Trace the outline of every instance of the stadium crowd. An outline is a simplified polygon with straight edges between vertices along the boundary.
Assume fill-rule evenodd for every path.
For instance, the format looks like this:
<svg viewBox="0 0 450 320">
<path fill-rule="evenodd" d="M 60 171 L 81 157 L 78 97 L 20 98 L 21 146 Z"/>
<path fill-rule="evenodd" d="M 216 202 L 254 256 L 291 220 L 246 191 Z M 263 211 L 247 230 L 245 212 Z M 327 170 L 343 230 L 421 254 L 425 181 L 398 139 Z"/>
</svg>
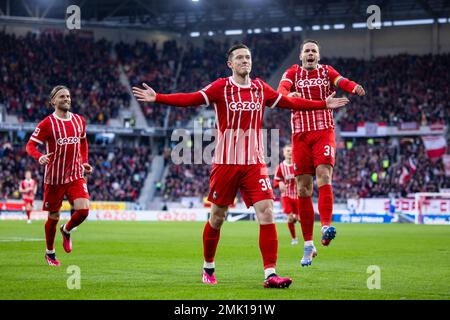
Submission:
<svg viewBox="0 0 450 320">
<path fill-rule="evenodd" d="M 119 110 L 129 106 L 130 95 L 119 80 L 119 65 L 121 65 L 132 86 L 147 82 L 158 92 L 188 92 L 198 90 L 218 78 L 229 76 L 225 52 L 233 44 L 230 39 L 220 40 L 208 38 L 186 43 L 183 48 L 176 40 L 165 41 L 160 49 L 155 43 L 137 42 L 133 44 L 118 43 L 114 46 L 108 41 L 62 34 L 29 34 L 19 37 L 0 32 L 0 104 L 4 104 L 8 113 L 17 115 L 21 121 L 39 121 L 49 114 L 48 91 L 54 84 L 65 83 L 72 89 L 72 110 L 86 117 L 89 123 L 107 124 L 109 119 L 117 117 Z M 361 84 L 368 93 L 363 98 L 351 98 L 351 105 L 340 112 L 337 123 L 341 130 L 355 130 L 359 122 L 382 122 L 392 127 L 412 122 L 422 125 L 449 122 L 450 75 L 447 71 L 450 61 L 450 54 L 417 56 L 404 54 L 395 56 L 378 57 L 369 61 L 347 58 L 330 59 L 322 58 L 321 63 L 331 65 L 344 76 Z M 405 193 L 423 191 L 436 191 L 449 186 L 441 160 L 433 164 L 426 156 L 422 141 L 418 138 L 403 139 L 399 144 L 388 138 L 373 140 L 369 139 L 343 140 L 338 151 L 333 183 L 336 201 L 343 201 L 351 196 L 386 196 L 391 193 Z M 94 200 L 136 200 L 150 166 L 150 148 L 129 149 L 121 148 L 110 150 L 98 147 L 90 150 L 90 156 L 97 168 L 90 180 L 90 192 Z M 252 77 L 261 77 L 266 82 L 284 59 L 280 52 L 287 54 L 300 43 L 300 38 L 271 34 L 247 35 L 242 41 L 252 49 L 253 61 Z M 184 196 L 204 196 L 208 193 L 210 165 L 171 165 L 161 192 L 164 197 L 172 200 Z M 42 180 L 39 167 L 25 154 L 20 142 L 9 141 L 7 136 L 2 136 L 0 150 L 1 178 L 1 198 L 14 198 L 18 182 L 25 169 L 32 169 L 34 177 Z M 141 104 L 149 125 L 159 127 L 182 127 L 196 116 L 201 108 L 173 108 L 157 105 Z M 265 128 L 280 130 L 280 160 L 282 146 L 290 142 L 290 111 L 273 109 L 266 111 Z"/>
<path fill-rule="evenodd" d="M 106 40 L 94 41 L 91 37 L 86 38 L 72 34 L 66 35 L 55 33 L 46 33 L 38 35 L 29 33 L 24 36 L 17 36 L 0 32 L 0 100 L 0 104 L 4 104 L 8 113 L 16 115 L 21 122 L 37 122 L 41 120 L 51 112 L 52 108 L 49 104 L 48 94 L 53 86 L 63 84 L 71 89 L 73 111 L 84 116 L 88 123 L 99 124 L 108 124 L 109 119 L 117 117 L 119 110 L 130 107 L 130 96 L 125 86 L 120 83 L 119 79 L 118 64 L 112 57 L 112 44 Z"/>
<path fill-rule="evenodd" d="M 410 137 L 412 138 L 368 139 L 358 139 L 354 142 L 347 140 L 344 147 L 338 151 L 333 183 L 334 193 L 337 200 L 344 201 L 349 198 L 362 197 L 385 197 L 390 195 L 401 196 L 406 196 L 411 193 L 422 192 L 438 192 L 442 188 L 450 188 L 450 181 L 445 175 L 445 170 L 442 159 L 434 160 L 429 159 L 426 153 L 424 145 L 420 137 Z"/>
<path fill-rule="evenodd" d="M 89 162 L 94 168 L 93 174 L 88 177 L 88 190 L 93 201 L 136 201 L 139 196 L 147 175 L 150 171 L 152 158 L 149 148 L 143 147 L 135 147 L 103 146 L 90 144 L 89 153 Z M 43 179 L 44 169 L 32 158 L 27 155 L 25 149 L 26 140 L 15 137 L 12 139 L 6 135 L 0 135 L 0 191 L 1 199 L 20 199 L 20 194 L 18 193 L 19 181 L 23 179 L 26 170 L 31 170 L 33 179 L 37 181 L 38 188 L 37 199 L 42 199 Z"/>
</svg>

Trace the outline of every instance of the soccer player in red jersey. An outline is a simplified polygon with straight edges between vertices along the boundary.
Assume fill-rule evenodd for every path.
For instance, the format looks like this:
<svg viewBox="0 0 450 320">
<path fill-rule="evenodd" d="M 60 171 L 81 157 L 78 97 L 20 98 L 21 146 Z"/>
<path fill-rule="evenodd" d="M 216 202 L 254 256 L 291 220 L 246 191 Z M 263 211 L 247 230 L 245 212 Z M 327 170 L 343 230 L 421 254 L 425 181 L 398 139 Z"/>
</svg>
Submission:
<svg viewBox="0 0 450 320">
<path fill-rule="evenodd" d="M 335 108 L 348 104 L 348 99 L 328 97 L 326 101 L 309 101 L 305 99 L 286 97 L 278 93 L 260 79 L 249 79 L 252 65 L 251 53 L 247 46 L 240 44 L 229 48 L 227 64 L 232 71 L 232 76 L 216 80 L 198 92 L 188 93 L 160 94 L 144 83 L 144 89 L 133 87 L 133 93 L 139 101 L 166 104 L 178 107 L 198 106 L 205 104 L 214 106 L 216 114 L 216 144 L 210 180 L 210 189 L 208 200 L 212 203 L 210 217 L 205 225 L 203 233 L 203 251 L 204 255 L 203 282 L 209 284 L 216 284 L 214 259 L 220 235 L 220 229 L 226 217 L 228 206 L 232 204 L 239 188 L 246 205 L 255 207 L 257 219 L 260 225 L 259 246 L 262 255 L 265 279 L 264 288 L 287 288 L 293 281 L 289 278 L 284 278 L 277 275 L 275 269 L 277 259 L 278 239 L 273 217 L 273 193 L 264 159 L 261 130 L 265 106 L 294 109 Z"/>
<path fill-rule="evenodd" d="M 333 113 L 331 109 L 317 109 L 315 110 L 293 110 L 291 119 L 292 131 L 293 159 L 297 191 L 299 198 L 300 216 L 302 231 L 305 243 L 305 250 L 302 265 L 310 265 L 314 247 L 313 243 L 314 211 L 311 197 L 313 192 L 313 176 L 316 176 L 319 193 L 318 206 L 322 227 L 322 245 L 328 246 L 337 233 L 335 227 L 331 226 L 333 205 L 332 174 L 334 165 L 336 144 L 335 139 Z M 322 101 L 335 91 L 336 86 L 347 92 L 361 96 L 366 94 L 362 86 L 343 77 L 332 66 L 319 64 L 320 56 L 318 41 L 312 40 L 305 40 L 301 46 L 300 55 L 301 65 L 295 64 L 285 71 L 277 90 L 284 95 L 304 98 L 313 101 Z"/>
<path fill-rule="evenodd" d="M 19 190 L 19 191 L 22 195 L 22 200 L 24 201 L 27 218 L 27 223 L 31 223 L 31 211 L 33 208 L 33 202 L 35 198 L 35 196 L 37 192 L 37 184 L 35 180 L 32 177 L 31 171 L 27 170 L 25 173 L 25 179 L 20 181 Z"/>
<path fill-rule="evenodd" d="M 73 204 L 75 211 L 67 223 L 61 225 L 60 230 L 63 240 L 63 248 L 68 253 L 72 251 L 71 231 L 85 220 L 89 212 L 89 196 L 86 181 L 82 174 L 91 174 L 93 169 L 88 163 L 88 145 L 86 137 L 86 120 L 81 116 L 70 112 L 71 100 L 69 89 L 64 86 L 55 86 L 50 94 L 50 100 L 55 111 L 39 123 L 27 144 L 26 151 L 43 166 L 45 166 L 44 183 L 43 210 L 48 211 L 48 219 L 45 225 L 46 245 L 46 252 L 45 256 L 47 263 L 51 266 L 60 266 L 55 254 L 54 241 L 64 195 Z M 37 145 L 44 145 L 47 153 L 43 154 L 37 150 Z"/>
<path fill-rule="evenodd" d="M 297 245 L 298 241 L 296 235 L 295 224 L 298 220 L 298 203 L 295 185 L 295 179 L 292 161 L 292 145 L 286 145 L 283 149 L 284 161 L 279 164 L 275 174 L 273 188 L 279 188 L 281 192 L 281 200 L 283 212 L 288 216 L 288 226 L 291 236 L 291 245 Z"/>
</svg>

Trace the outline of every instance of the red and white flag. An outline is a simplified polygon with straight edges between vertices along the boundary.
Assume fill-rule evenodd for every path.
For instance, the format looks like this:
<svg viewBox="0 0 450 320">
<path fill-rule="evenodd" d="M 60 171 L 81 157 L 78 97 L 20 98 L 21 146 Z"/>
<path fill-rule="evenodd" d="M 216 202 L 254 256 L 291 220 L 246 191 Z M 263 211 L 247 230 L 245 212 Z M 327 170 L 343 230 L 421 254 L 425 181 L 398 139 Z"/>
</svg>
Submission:
<svg viewBox="0 0 450 320">
<path fill-rule="evenodd" d="M 409 159 L 409 168 L 411 173 L 414 174 L 416 170 L 417 167 L 416 162 L 411 156 Z"/>
<path fill-rule="evenodd" d="M 444 137 L 445 136 L 422 136 L 422 139 L 425 146 L 427 152 L 427 156 L 431 159 L 436 159 L 440 158 L 445 154 L 447 145 L 446 141 Z"/>
<path fill-rule="evenodd" d="M 409 170 L 404 166 L 402 168 L 402 172 L 399 178 L 399 184 L 403 186 L 404 185 L 405 185 L 409 182 L 411 177 L 410 174 Z"/>
</svg>

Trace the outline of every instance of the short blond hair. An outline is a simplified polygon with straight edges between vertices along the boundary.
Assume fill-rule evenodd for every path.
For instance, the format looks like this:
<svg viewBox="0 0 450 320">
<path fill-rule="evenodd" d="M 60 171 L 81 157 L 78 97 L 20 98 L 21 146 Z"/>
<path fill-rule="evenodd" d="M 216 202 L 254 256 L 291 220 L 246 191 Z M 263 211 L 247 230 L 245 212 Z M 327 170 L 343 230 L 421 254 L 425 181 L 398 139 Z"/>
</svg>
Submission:
<svg viewBox="0 0 450 320">
<path fill-rule="evenodd" d="M 52 105 L 51 100 L 52 102 L 52 100 L 60 90 L 66 89 L 67 90 L 70 92 L 70 91 L 66 86 L 62 85 L 58 85 L 54 87 L 51 91 L 49 96 L 50 100 L 50 104 Z"/>
</svg>

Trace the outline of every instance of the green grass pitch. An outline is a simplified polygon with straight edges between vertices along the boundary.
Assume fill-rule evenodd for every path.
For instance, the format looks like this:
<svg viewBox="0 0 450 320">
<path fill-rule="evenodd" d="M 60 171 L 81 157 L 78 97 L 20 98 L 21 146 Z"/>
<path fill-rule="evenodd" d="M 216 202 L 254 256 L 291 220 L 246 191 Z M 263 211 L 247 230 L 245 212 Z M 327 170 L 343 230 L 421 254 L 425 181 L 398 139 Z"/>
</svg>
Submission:
<svg viewBox="0 0 450 320">
<path fill-rule="evenodd" d="M 408 299 L 450 299 L 450 226 L 433 226 L 398 224 L 385 225 L 357 224 L 336 224 L 337 236 L 330 247 L 319 246 L 319 225 L 315 225 L 315 242 L 318 249 L 318 256 L 310 267 L 301 268 L 299 263 L 304 245 L 291 246 L 289 232 L 285 223 L 278 223 L 279 246 L 277 271 L 280 275 L 292 277 L 294 282 L 289 289 L 263 289 L 262 261 L 258 245 L 259 228 L 256 222 L 225 223 L 222 229 L 216 260 L 217 286 L 209 286 L 201 284 L 203 222 L 86 222 L 73 233 L 73 253 L 67 254 L 62 250 L 61 237 L 58 229 L 55 244 L 61 267 L 48 267 L 44 259 L 44 221 L 34 221 L 30 226 L 24 221 L 0 221 L 0 299 L 102 299 L 215 300 L 242 299 L 253 300 L 266 299 L 289 300 L 316 299 L 387 299 L 391 300 Z M 367 281 L 372 274 L 366 271 L 371 264 L 380 267 L 380 289 L 368 290 Z M 68 289 L 67 282 L 71 274 L 67 272 L 70 265 L 79 266 L 81 289 Z"/>
</svg>

